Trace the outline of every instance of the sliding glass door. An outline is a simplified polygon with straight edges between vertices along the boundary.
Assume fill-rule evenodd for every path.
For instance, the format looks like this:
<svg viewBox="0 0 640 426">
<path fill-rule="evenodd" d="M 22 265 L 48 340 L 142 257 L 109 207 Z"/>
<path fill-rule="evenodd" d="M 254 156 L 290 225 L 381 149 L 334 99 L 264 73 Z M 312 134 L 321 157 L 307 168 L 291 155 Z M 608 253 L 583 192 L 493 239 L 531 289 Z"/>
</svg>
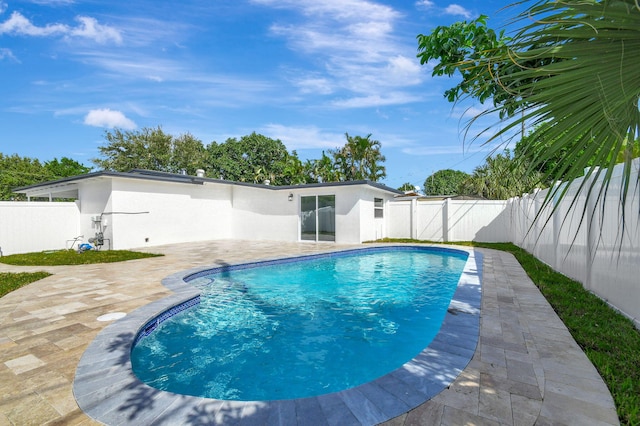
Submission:
<svg viewBox="0 0 640 426">
<path fill-rule="evenodd" d="M 318 196 L 317 223 L 318 223 L 317 228 L 318 230 L 317 241 L 335 241 L 335 195 L 326 195 L 324 196 Z"/>
<path fill-rule="evenodd" d="M 325 195 L 321 196 L 305 196 L 301 197 L 301 209 L 300 213 L 301 217 L 301 239 L 309 241 L 335 241 L 335 195 Z"/>
<path fill-rule="evenodd" d="M 303 196 L 301 199 L 301 239 L 304 240 L 316 241 L 317 237 L 316 202 L 317 196 Z"/>
</svg>

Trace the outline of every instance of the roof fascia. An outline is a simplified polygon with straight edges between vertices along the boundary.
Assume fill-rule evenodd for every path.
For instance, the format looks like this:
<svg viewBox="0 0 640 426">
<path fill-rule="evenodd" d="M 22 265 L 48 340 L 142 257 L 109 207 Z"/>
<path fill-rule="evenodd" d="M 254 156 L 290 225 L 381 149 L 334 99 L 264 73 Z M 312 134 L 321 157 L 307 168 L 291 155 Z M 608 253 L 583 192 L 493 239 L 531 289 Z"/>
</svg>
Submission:
<svg viewBox="0 0 640 426">
<path fill-rule="evenodd" d="M 338 187 L 342 186 L 367 185 L 388 192 L 395 194 L 403 193 L 380 183 L 365 180 L 321 183 L 294 185 L 276 186 L 243 182 L 238 182 L 202 177 L 139 169 L 133 169 L 131 172 L 125 172 L 101 171 L 50 181 L 28 186 L 16 188 L 12 191 L 20 193 L 26 193 L 36 189 L 41 190 L 47 187 L 54 187 L 61 184 L 77 182 L 105 177 L 110 178 L 136 179 L 165 182 L 196 184 L 213 183 L 232 185 L 273 190 L 287 190 L 311 188 Z"/>
</svg>

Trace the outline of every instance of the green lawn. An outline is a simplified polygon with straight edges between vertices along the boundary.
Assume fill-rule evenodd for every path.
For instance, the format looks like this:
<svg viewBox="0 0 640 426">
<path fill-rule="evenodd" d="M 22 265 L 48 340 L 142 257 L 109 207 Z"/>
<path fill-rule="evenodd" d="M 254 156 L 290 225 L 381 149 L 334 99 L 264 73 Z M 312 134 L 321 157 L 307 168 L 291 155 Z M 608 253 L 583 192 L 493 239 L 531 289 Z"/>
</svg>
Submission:
<svg viewBox="0 0 640 426">
<path fill-rule="evenodd" d="M 45 272 L 35 272 L 33 273 L 0 273 L 0 297 L 4 296 L 10 292 L 30 283 L 44 278 L 52 274 Z"/>
<path fill-rule="evenodd" d="M 91 250 L 79 253 L 74 250 L 60 250 L 58 251 L 51 251 L 21 254 L 17 254 L 0 257 L 0 263 L 24 266 L 47 266 L 70 265 L 119 262 L 124 261 L 152 257 L 163 256 L 158 254 L 147 253 L 124 250 L 111 250 L 101 251 Z"/>
<path fill-rule="evenodd" d="M 73 250 L 63 250 L 59 251 L 54 251 L 20 254 L 5 256 L 0 257 L 0 263 L 24 266 L 48 266 L 71 265 L 119 262 L 129 260 L 160 256 L 162 255 L 121 250 L 97 251 L 92 250 L 79 253 Z M 46 272 L 37 272 L 33 273 L 0 273 L 0 297 L 23 286 L 51 275 Z"/>
</svg>

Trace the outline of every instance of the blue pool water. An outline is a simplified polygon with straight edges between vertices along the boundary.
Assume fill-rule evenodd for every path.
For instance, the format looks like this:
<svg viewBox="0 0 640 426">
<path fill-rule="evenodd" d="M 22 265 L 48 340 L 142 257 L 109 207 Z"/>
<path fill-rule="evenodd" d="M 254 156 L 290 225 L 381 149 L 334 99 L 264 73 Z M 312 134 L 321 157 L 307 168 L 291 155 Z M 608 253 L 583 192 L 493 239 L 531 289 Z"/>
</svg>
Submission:
<svg viewBox="0 0 640 426">
<path fill-rule="evenodd" d="M 163 322 L 150 335 L 139 340 L 132 352 L 131 359 L 134 372 L 145 383 L 159 389 L 182 394 L 229 400 L 270 400 L 300 398 L 344 390 L 375 379 L 396 369 L 414 357 L 429 344 L 439 329 L 466 262 L 467 253 L 438 249 L 404 247 L 354 251 L 330 256 L 235 270 L 226 270 L 189 281 L 201 290 L 201 303 Z"/>
</svg>

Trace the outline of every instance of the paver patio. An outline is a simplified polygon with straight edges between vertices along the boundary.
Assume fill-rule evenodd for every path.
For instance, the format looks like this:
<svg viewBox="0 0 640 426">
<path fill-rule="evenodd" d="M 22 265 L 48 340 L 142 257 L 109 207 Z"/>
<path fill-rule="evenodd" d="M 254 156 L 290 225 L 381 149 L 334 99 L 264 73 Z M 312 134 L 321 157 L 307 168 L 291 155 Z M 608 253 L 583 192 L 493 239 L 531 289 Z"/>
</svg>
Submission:
<svg viewBox="0 0 640 426">
<path fill-rule="evenodd" d="M 220 265 L 330 251 L 345 245 L 241 241 L 212 241 L 156 247 L 148 249 L 166 256 L 112 264 L 53 267 L 17 267 L 0 264 L 0 272 L 47 270 L 54 275 L 13 292 L 0 299 L 0 425 L 83 424 L 100 424 L 80 411 L 71 389 L 75 371 L 83 352 L 100 331 L 111 323 L 96 320 L 102 315 L 114 312 L 128 312 L 171 294 L 160 282 L 163 278 L 181 270 L 210 265 Z M 595 369 L 575 342 L 566 328 L 524 272 L 512 255 L 494 250 L 476 249 L 483 254 L 483 295 L 479 344 L 470 363 L 450 387 L 426 403 L 386 423 L 390 425 L 450 425 L 473 424 L 479 425 L 574 424 L 578 425 L 619 424 L 611 395 Z M 230 419 L 235 424 L 242 424 L 242 418 Z M 303 419 L 314 425 L 318 419 Z"/>
</svg>

